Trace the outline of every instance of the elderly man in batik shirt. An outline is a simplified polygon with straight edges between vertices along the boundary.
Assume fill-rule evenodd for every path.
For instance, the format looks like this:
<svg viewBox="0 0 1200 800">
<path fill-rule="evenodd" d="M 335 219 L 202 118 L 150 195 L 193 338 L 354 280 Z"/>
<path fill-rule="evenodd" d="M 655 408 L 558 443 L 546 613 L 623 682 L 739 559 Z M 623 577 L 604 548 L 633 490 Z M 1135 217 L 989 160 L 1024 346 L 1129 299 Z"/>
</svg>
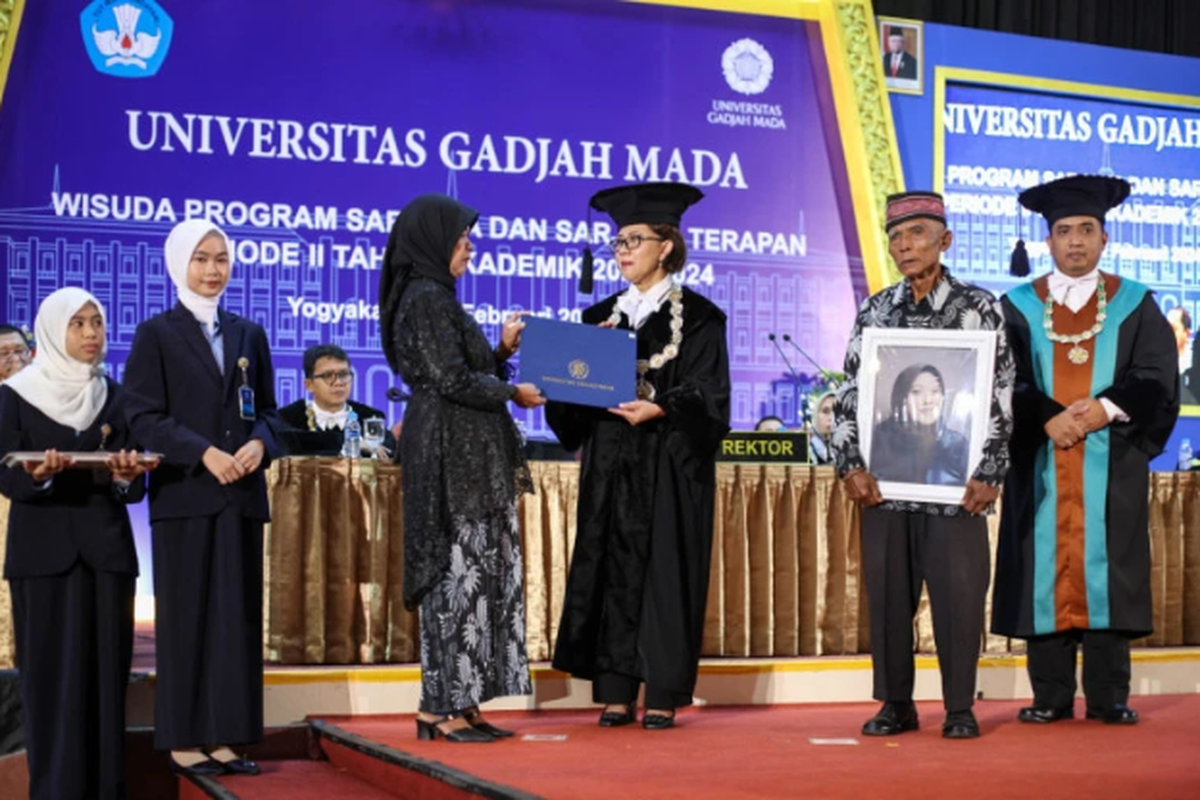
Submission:
<svg viewBox="0 0 1200 800">
<path fill-rule="evenodd" d="M 851 499 L 863 505 L 861 538 L 866 590 L 868 594 L 875 698 L 884 702 L 881 710 L 862 727 L 863 735 L 892 735 L 919 728 L 918 715 L 912 699 L 914 679 L 913 626 L 923 583 L 928 586 L 946 715 L 942 731 L 945 738 L 975 738 L 980 733 L 972 710 L 990 570 L 987 524 L 983 515 L 991 510 L 1008 467 L 1008 441 L 1012 427 L 1011 404 L 1014 370 L 999 303 L 988 291 L 956 280 L 941 264 L 941 255 L 952 246 L 941 196 L 931 192 L 912 192 L 888 198 L 886 226 L 889 250 L 904 280 L 866 299 L 856 317 L 845 360 L 846 381 L 837 394 L 833 441 L 836 464 Z M 988 415 L 987 436 L 979 463 L 965 481 L 964 494 L 957 506 L 884 499 L 873 471 L 905 466 L 901 464 L 868 464 L 869 454 L 861 453 L 858 414 L 862 335 L 867 328 L 995 331 L 995 374 L 991 398 L 979 398 L 975 413 Z M 880 461 L 913 459 L 911 453 L 876 453 Z"/>
</svg>

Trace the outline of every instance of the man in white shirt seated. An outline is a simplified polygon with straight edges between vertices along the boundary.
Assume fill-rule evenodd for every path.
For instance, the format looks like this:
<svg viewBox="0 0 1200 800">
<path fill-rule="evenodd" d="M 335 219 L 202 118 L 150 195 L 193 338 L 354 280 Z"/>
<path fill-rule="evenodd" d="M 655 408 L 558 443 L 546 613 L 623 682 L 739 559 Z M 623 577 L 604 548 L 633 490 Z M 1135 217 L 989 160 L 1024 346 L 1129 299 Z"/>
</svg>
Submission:
<svg viewBox="0 0 1200 800">
<path fill-rule="evenodd" d="M 384 412 L 349 399 L 353 387 L 354 375 L 347 352 L 335 345 L 323 344 L 308 348 L 304 355 L 305 388 L 311 396 L 310 400 L 299 400 L 280 409 L 278 415 L 288 428 L 299 431 L 322 432 L 343 432 L 351 409 L 357 417 L 360 427 L 360 435 L 366 435 L 363 427 L 367 419 L 376 418 L 387 420 Z M 388 457 L 395 452 L 396 440 L 391 431 L 386 430 L 381 457 Z M 301 437 L 285 437 L 292 445 L 287 447 L 290 455 L 300 455 L 305 448 Z M 342 437 L 335 437 L 334 449 L 340 447 Z M 364 437 L 364 453 L 369 455 Z"/>
</svg>

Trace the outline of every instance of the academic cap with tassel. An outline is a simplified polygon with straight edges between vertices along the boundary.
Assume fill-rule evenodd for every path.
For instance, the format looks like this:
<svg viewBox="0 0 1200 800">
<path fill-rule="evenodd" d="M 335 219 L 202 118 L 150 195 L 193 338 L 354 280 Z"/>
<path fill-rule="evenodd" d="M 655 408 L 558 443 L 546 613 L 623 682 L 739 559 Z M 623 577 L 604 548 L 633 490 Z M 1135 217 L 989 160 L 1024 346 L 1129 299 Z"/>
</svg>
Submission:
<svg viewBox="0 0 1200 800">
<path fill-rule="evenodd" d="M 700 190 L 688 184 L 672 182 L 655 182 L 614 187 L 599 191 L 589 199 L 588 226 L 589 240 L 591 233 L 591 209 L 607 213 L 613 220 L 618 228 L 636 224 L 666 224 L 678 228 L 683 214 L 687 209 L 705 196 Z M 580 293 L 589 294 L 593 293 L 593 256 L 590 244 L 584 249 L 579 286 Z"/>
<path fill-rule="evenodd" d="M 1076 175 L 1062 178 L 1024 190 L 1018 197 L 1020 204 L 1027 209 L 1044 216 L 1049 226 L 1066 217 L 1083 216 L 1097 218 L 1103 225 L 1107 211 L 1120 205 L 1130 195 L 1131 187 L 1127 181 L 1117 177 L 1093 175 Z M 1016 277 L 1025 277 L 1031 272 L 1024 242 L 1018 239 L 1010 263 L 1010 274 Z"/>
</svg>

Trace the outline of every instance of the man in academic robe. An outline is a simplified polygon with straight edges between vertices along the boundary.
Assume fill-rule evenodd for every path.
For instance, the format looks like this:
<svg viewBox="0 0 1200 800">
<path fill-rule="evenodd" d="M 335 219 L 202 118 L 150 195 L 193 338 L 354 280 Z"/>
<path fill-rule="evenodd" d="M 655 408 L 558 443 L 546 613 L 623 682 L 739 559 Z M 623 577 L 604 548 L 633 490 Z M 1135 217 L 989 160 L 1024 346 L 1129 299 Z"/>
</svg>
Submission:
<svg viewBox="0 0 1200 800">
<path fill-rule="evenodd" d="M 22 330 L 12 325 L 0 324 L 0 384 L 31 363 L 33 355 L 29 340 Z"/>
<path fill-rule="evenodd" d="M 845 380 L 836 394 L 832 449 L 849 498 L 863 505 L 861 531 L 864 582 L 869 604 L 874 697 L 884 703 L 877 714 L 863 725 L 863 735 L 888 736 L 918 729 L 919 722 L 913 696 L 915 674 L 913 628 L 923 584 L 928 588 L 946 713 L 941 732 L 944 738 L 967 739 L 981 735 L 973 713 L 979 652 L 985 624 L 985 605 L 990 569 L 986 514 L 994 504 L 1008 467 L 1013 365 L 998 301 L 986 290 L 955 279 L 939 260 L 952 244 L 942 196 L 931 192 L 911 192 L 888 197 L 886 224 L 889 251 L 904 279 L 867 299 L 860 308 L 851 333 L 845 360 Z M 994 384 L 990 396 L 976 398 L 972 414 L 986 415 L 988 432 L 979 461 L 967 475 L 958 504 L 918 502 L 883 497 L 875 475 L 892 473 L 910 463 L 936 425 L 913 425 L 907 429 L 914 449 L 863 452 L 858 424 L 860 370 L 864 370 L 862 347 L 863 330 L 872 328 L 994 331 Z M 919 401 L 912 408 L 917 421 L 930 409 Z"/>
<path fill-rule="evenodd" d="M 1018 197 L 1023 206 L 1046 217 L 1049 227 L 1048 244 L 1055 266 L 1053 272 L 1008 292 L 1002 300 L 1017 367 L 1011 471 L 1004 488 L 993 609 L 993 633 L 1028 639 L 1028 667 L 1034 703 L 1019 712 L 1021 722 L 1048 723 L 1074 717 L 1076 651 L 1082 642 L 1086 716 L 1112 724 L 1134 724 L 1139 717 L 1127 704 L 1130 688 L 1130 640 L 1152 632 L 1148 509 L 1149 461 L 1162 451 L 1179 413 L 1179 376 L 1174 335 L 1150 291 L 1145 285 L 1097 270 L 1107 239 L 1104 214 L 1127 198 L 1131 186 L 1117 177 L 1072 176 L 1028 189 Z"/>
<path fill-rule="evenodd" d="M 349 399 L 353 384 L 354 376 L 348 354 L 340 347 L 328 343 L 308 348 L 303 357 L 306 390 L 311 394 L 311 400 L 299 400 L 280 409 L 279 417 L 291 430 L 343 432 L 351 410 L 355 414 L 361 427 L 367 419 L 375 418 L 386 419 L 384 412 Z M 396 439 L 389 429 L 385 434 L 382 457 L 389 457 L 396 449 Z M 291 455 L 299 455 L 286 433 L 283 437 Z M 342 440 L 338 437 L 339 447 Z"/>
</svg>

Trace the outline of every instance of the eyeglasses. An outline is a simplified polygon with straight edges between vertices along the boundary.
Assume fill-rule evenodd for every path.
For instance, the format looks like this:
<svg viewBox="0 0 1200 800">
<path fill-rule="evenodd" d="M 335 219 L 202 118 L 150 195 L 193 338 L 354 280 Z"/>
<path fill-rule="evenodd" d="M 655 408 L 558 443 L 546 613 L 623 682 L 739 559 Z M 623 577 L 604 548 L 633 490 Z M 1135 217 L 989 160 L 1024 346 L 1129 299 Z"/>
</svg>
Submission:
<svg viewBox="0 0 1200 800">
<path fill-rule="evenodd" d="M 355 374 L 349 370 L 343 370 L 341 371 L 329 371 L 314 375 L 313 377 L 320 380 L 330 385 L 335 385 L 341 383 L 351 383 Z"/>
<path fill-rule="evenodd" d="M 618 252 L 623 249 L 627 250 L 631 252 L 638 249 L 645 241 L 665 241 L 663 237 L 644 236 L 640 234 L 634 234 L 627 237 L 616 238 L 609 240 L 607 244 L 614 252 Z"/>
<path fill-rule="evenodd" d="M 24 358 L 30 354 L 30 350 L 24 346 L 16 346 L 7 348 L 0 349 L 0 360 L 6 360 L 14 358 Z"/>
</svg>

